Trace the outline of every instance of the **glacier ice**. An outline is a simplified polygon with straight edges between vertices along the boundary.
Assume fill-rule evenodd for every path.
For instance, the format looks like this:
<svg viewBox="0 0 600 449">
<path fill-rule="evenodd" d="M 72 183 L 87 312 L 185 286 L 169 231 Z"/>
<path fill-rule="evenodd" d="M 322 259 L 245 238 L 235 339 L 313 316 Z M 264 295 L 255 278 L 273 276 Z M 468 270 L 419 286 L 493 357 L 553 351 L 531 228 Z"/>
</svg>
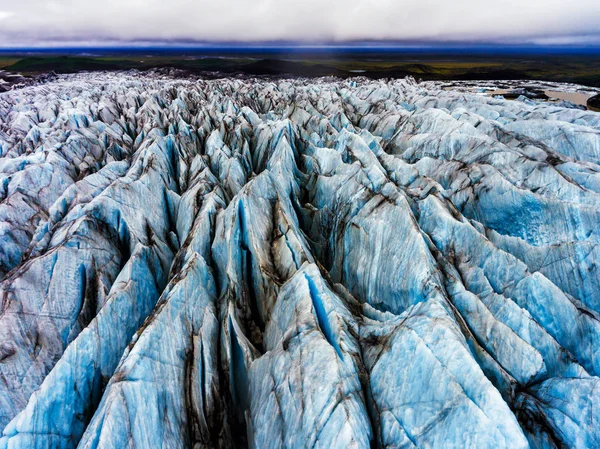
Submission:
<svg viewBox="0 0 600 449">
<path fill-rule="evenodd" d="M 159 71 L 60 75 L 40 84 L 0 93 L 0 448 L 195 448 L 549 448 L 600 448 L 600 113 L 525 99 L 512 101 L 444 88 L 443 83 L 404 80 L 226 78 L 210 80 L 183 78 Z"/>
</svg>

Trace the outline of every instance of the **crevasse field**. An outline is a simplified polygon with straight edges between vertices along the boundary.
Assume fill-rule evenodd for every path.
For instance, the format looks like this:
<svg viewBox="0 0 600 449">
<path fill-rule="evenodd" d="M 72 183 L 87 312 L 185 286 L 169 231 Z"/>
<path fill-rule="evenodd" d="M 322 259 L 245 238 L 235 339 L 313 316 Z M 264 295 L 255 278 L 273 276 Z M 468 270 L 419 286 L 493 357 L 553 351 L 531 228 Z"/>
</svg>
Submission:
<svg viewBox="0 0 600 449">
<path fill-rule="evenodd" d="M 47 83 L 13 90 L 0 96 L 0 448 L 149 449 L 270 448 L 593 449 L 600 445 L 600 113 L 528 100 L 514 101 L 443 89 L 435 82 L 350 80 L 178 79 L 156 73 L 115 72 L 58 76 Z"/>
</svg>

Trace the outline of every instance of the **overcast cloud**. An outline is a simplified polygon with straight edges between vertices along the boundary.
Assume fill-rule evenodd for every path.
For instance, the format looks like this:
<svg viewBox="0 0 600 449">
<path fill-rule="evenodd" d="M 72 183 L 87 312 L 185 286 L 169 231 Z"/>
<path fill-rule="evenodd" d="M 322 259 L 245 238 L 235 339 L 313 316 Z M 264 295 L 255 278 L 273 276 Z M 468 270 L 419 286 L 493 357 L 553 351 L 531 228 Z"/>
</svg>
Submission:
<svg viewBox="0 0 600 449">
<path fill-rule="evenodd" d="M 528 43 L 571 43 L 600 44 L 600 0 L 527 0 L 519 1 L 497 0 L 336 0 L 329 1 L 311 0 L 296 1 L 282 0 L 194 0 L 113 0 L 91 1 L 69 0 L 0 0 L 0 45 L 40 45 L 64 42 L 95 43 L 122 41 L 256 41 L 291 40 L 311 43 L 365 40 L 436 41 L 486 41 Z"/>
</svg>

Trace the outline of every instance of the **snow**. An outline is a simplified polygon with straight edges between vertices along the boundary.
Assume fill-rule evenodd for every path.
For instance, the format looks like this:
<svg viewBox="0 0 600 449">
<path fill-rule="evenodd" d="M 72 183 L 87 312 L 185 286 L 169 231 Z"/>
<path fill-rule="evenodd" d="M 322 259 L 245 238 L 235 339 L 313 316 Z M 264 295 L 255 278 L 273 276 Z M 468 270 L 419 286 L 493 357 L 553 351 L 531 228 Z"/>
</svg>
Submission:
<svg viewBox="0 0 600 449">
<path fill-rule="evenodd" d="M 558 104 L 484 96 L 432 82 L 316 79 L 179 79 L 161 72 L 108 72 L 56 76 L 46 83 L 0 93 L 0 448 L 359 448 L 592 448 L 600 445 L 600 254 L 600 114 Z"/>
</svg>

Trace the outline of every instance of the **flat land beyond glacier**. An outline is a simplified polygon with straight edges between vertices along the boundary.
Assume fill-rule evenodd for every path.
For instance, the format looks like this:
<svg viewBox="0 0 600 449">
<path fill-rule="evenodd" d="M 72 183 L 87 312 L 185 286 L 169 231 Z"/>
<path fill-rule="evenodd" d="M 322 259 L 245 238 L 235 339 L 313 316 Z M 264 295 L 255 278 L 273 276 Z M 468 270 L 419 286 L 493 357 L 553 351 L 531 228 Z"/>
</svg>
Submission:
<svg viewBox="0 0 600 449">
<path fill-rule="evenodd" d="M 227 77 L 199 78 L 173 70 L 49 74 L 39 78 L 4 76 L 7 91 L 0 94 L 0 449 L 179 449 L 273 448 L 592 449 L 600 444 L 600 114 L 545 92 L 596 95 L 594 88 L 554 82 L 423 81 L 408 79 Z"/>
</svg>

